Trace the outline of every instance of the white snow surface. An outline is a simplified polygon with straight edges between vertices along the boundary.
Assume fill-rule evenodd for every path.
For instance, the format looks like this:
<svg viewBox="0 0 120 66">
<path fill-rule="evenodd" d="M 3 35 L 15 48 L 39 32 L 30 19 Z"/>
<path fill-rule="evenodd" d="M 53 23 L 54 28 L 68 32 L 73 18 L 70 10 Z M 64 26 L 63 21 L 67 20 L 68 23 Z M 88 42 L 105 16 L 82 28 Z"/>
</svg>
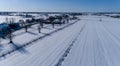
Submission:
<svg viewBox="0 0 120 66">
<path fill-rule="evenodd" d="M 68 54 L 64 59 L 64 60 L 61 65 L 62 66 L 120 66 L 120 36 L 120 21 L 119 19 L 111 18 L 103 16 L 99 17 L 100 16 L 81 16 L 79 21 L 59 31 L 49 35 L 44 38 L 32 43 L 32 44 L 28 46 L 23 48 L 25 52 L 23 53 L 19 52 L 21 51 L 16 51 L 11 54 L 9 54 L 6 56 L 0 59 L 0 66 L 55 66 L 55 64 L 57 64 L 59 60 L 65 52 L 68 47 L 70 46 L 71 42 L 72 41 L 77 37 L 78 37 L 73 44 Z M 56 30 L 69 24 L 64 24 L 66 25 L 58 26 L 60 25 L 54 27 L 53 29 L 51 25 L 45 25 L 45 28 L 43 28 L 40 34 L 38 33 L 36 25 L 35 25 L 30 28 L 28 33 L 26 33 L 24 29 L 18 31 L 14 33 L 15 36 L 13 40 L 15 44 L 19 45 L 23 45 L 23 44 L 39 37 L 42 36 L 46 35 L 46 34 Z M 8 44 L 8 40 L 4 40 L 0 43 L 4 46 L 2 47 L 0 55 L 4 54 L 6 52 L 11 50 L 11 44 Z M 75 21 L 71 21 L 70 23 L 74 22 Z M 99 20 L 102 19 L 102 21 Z"/>
</svg>

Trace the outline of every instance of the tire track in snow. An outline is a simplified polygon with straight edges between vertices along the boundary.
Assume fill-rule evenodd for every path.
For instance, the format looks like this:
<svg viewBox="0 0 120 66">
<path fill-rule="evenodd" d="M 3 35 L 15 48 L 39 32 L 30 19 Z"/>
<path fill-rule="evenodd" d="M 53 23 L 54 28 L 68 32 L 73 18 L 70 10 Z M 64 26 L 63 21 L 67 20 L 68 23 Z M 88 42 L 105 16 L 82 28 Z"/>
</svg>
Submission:
<svg viewBox="0 0 120 66">
<path fill-rule="evenodd" d="M 119 44 L 118 39 L 117 39 L 112 35 L 115 35 L 110 33 L 112 32 L 108 32 L 110 31 L 105 27 L 106 26 L 102 24 L 104 23 L 98 23 L 99 25 L 100 31 L 96 30 L 99 32 L 99 39 L 100 39 L 102 43 L 101 43 L 103 50 L 104 57 L 106 61 L 107 65 L 108 66 L 119 66 L 119 60 L 120 62 L 119 58 L 120 60 L 119 54 L 120 56 L 120 52 L 117 50 L 120 50 L 120 47 L 115 44 Z M 117 41 L 117 42 L 116 43 L 116 41 Z"/>
<path fill-rule="evenodd" d="M 83 43 L 81 43 L 78 41 L 78 43 L 77 43 L 78 45 L 75 45 L 78 46 L 80 44 L 81 46 L 78 47 L 78 49 L 77 49 L 74 47 L 73 51 L 74 50 L 73 52 L 75 51 L 76 54 L 79 54 L 79 56 L 77 56 L 77 57 L 76 56 L 73 56 L 73 59 L 76 60 L 76 62 L 72 64 L 71 62 L 72 65 L 69 66 L 73 66 L 74 64 L 75 66 L 93 66 L 94 65 L 94 58 L 93 55 L 95 54 L 93 53 L 93 39 L 94 39 L 94 36 L 93 35 L 94 35 L 94 30 L 93 30 L 93 23 L 89 23 L 87 24 L 87 31 L 85 31 L 86 32 L 86 34 L 82 34 L 85 35 L 85 40 L 84 37 L 80 37 L 81 39 L 78 39 L 82 41 L 81 39 L 83 39 L 84 41 Z M 71 54 L 71 58 L 73 54 Z M 74 59 L 74 57 L 76 57 L 76 59 Z M 75 50 L 77 50 L 77 52 Z M 83 45 L 83 46 L 82 46 Z M 72 59 L 71 59 L 72 60 Z M 78 61 L 78 62 L 77 62 Z"/>
<path fill-rule="evenodd" d="M 51 52 L 51 54 L 49 54 L 49 56 L 43 61 L 39 65 L 41 66 L 54 66 L 57 62 L 64 52 L 68 47 L 72 40 L 74 40 L 75 38 L 78 34 L 81 29 L 78 30 L 78 29 L 76 29 L 71 32 L 70 32 L 71 36 L 68 37 L 68 39 L 71 39 L 69 41 L 65 39 L 62 43 L 59 43 L 59 47 L 56 47 L 56 49 L 55 48 L 53 52 Z M 77 23 L 77 24 L 75 24 L 76 26 L 75 28 L 82 28 L 83 27 L 84 23 Z M 51 60 L 51 57 L 53 57 L 52 60 Z M 51 61 L 47 61 L 47 60 L 51 60 Z M 62 44 L 64 44 L 63 46 Z M 64 43 L 64 42 L 66 42 Z M 80 24 L 80 25 L 79 24 Z M 69 32 L 68 32 L 69 33 Z M 62 46 L 62 47 L 61 46 Z M 61 48 L 60 48 L 61 47 Z M 49 63 L 48 63 L 49 62 Z"/>
<path fill-rule="evenodd" d="M 102 32 L 98 31 L 99 33 L 99 38 L 101 42 L 101 46 L 103 46 L 100 48 L 103 48 L 103 52 L 104 56 L 103 58 L 106 62 L 107 66 L 114 65 L 112 61 L 110 60 L 112 60 L 110 56 L 108 55 L 110 55 L 108 51 L 110 51 L 108 49 L 110 48 L 106 47 L 106 43 L 109 47 L 108 43 L 105 42 L 109 40 L 108 35 L 106 35 L 106 30 L 105 32 L 103 26 L 100 25 L 101 31 Z"/>
<path fill-rule="evenodd" d="M 96 40 L 98 44 L 97 44 L 95 52 L 96 66 L 99 64 L 102 64 L 99 66 L 103 65 L 101 66 L 109 66 L 108 63 L 109 65 L 107 57 L 105 54 L 107 53 L 105 46 L 104 48 L 104 40 L 101 33 L 102 31 L 104 34 L 102 27 L 101 29 L 101 25 L 100 25 L 97 23 L 96 22 L 95 29 L 96 33 L 98 37 Z M 96 55 L 97 53 L 98 55 L 99 56 Z M 98 51 L 99 49 L 99 53 Z M 99 58 L 99 59 L 98 60 L 98 58 Z"/>
<path fill-rule="evenodd" d="M 88 31 L 87 26 L 88 28 L 87 24 L 88 26 L 87 22 L 86 25 L 84 29 L 81 33 L 76 41 L 75 42 L 73 47 L 72 45 L 72 49 L 70 51 L 69 55 L 67 56 L 62 64 L 62 66 L 80 66 L 81 62 L 81 59 L 79 58 L 83 58 L 83 55 L 84 51 L 82 51 L 86 49 L 84 49 L 85 47 L 86 41 L 88 33 Z"/>
<path fill-rule="evenodd" d="M 83 30 L 86 24 L 84 24 L 77 36 L 76 36 L 74 40 L 72 40 L 69 46 L 65 51 L 63 55 L 61 57 L 57 63 L 57 64 L 54 65 L 56 66 L 61 66 L 65 59 L 68 55 L 69 54 L 71 49 L 73 46 L 75 42 L 76 41 Z"/>
<path fill-rule="evenodd" d="M 120 51 L 119 53 L 120 47 L 119 42 L 120 44 L 119 38 L 113 33 L 103 24 L 101 24 L 102 27 L 104 32 L 106 33 L 105 36 L 106 34 L 106 39 L 103 38 L 104 40 L 103 39 L 104 43 L 107 43 L 103 45 L 105 46 L 104 47 L 106 48 L 106 51 L 108 55 L 107 56 L 109 60 L 110 58 L 109 63 L 110 65 L 113 66 L 114 65 L 115 66 L 119 66 L 120 65 L 119 60 L 120 62 L 120 56 L 119 58 L 120 54 Z M 103 33 L 103 35 L 104 35 L 104 34 Z M 107 40 L 107 41 L 106 42 L 106 40 Z M 113 64 L 110 64 L 111 63 Z"/>
<path fill-rule="evenodd" d="M 116 37 L 116 34 L 115 34 L 108 29 L 108 27 L 107 27 L 103 24 L 102 24 L 104 28 L 107 32 L 109 36 L 110 36 L 112 40 L 116 42 L 119 47 L 120 47 L 120 43 L 119 45 L 120 41 L 119 42 L 120 39 L 117 35 Z"/>
<path fill-rule="evenodd" d="M 76 55 L 74 57 L 76 57 L 77 58 L 72 61 L 72 58 L 71 58 L 71 62 L 74 62 L 74 63 L 72 63 L 72 65 L 71 64 L 69 64 L 69 61 L 68 64 L 71 66 L 75 64 L 77 65 L 78 64 L 79 66 L 81 66 L 82 63 L 82 60 L 84 55 L 84 51 L 86 46 L 86 42 L 87 40 L 86 40 L 88 35 L 88 28 L 86 28 L 86 30 L 84 29 L 84 33 L 83 33 L 83 36 L 79 36 L 79 39 L 78 40 L 80 39 L 80 41 L 78 43 L 80 42 L 80 45 L 79 46 L 77 46 L 77 48 L 75 48 L 75 46 L 74 47 L 75 49 L 73 49 L 74 51 L 73 52 L 75 52 L 74 54 Z M 78 54 L 81 59 L 79 59 L 79 61 L 77 60 L 76 59 L 78 59 L 78 56 L 76 56 L 77 54 L 76 54 L 76 51 L 79 52 Z M 81 39 L 80 37 L 82 37 Z M 75 50 L 77 50 L 75 51 Z M 80 51 L 82 51 L 80 52 Z M 71 55 L 73 55 L 71 54 Z M 84 37 L 83 37 L 84 36 Z M 81 48 L 80 48 L 81 47 Z M 80 49 L 80 50 L 79 49 Z M 78 62 L 78 63 L 77 63 Z"/>
</svg>

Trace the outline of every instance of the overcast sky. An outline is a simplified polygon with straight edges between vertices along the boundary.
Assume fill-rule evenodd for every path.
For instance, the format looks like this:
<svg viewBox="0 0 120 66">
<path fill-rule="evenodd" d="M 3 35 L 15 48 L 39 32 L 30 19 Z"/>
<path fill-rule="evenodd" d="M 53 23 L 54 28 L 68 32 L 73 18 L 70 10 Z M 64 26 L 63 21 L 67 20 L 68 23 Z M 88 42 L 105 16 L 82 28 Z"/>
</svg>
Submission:
<svg viewBox="0 0 120 66">
<path fill-rule="evenodd" d="M 31 11 L 46 12 L 99 12 L 97 11 L 102 12 L 120 12 L 120 0 L 0 0 L 0 11 Z"/>
</svg>

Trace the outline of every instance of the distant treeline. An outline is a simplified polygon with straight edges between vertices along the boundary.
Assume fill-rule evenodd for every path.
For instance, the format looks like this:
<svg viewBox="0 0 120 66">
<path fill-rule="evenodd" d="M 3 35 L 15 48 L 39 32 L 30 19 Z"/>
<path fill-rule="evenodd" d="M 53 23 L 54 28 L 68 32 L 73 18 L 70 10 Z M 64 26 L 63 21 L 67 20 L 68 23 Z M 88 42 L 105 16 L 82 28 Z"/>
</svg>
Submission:
<svg viewBox="0 0 120 66">
<path fill-rule="evenodd" d="M 120 13 L 118 12 L 104 12 L 102 13 L 92 13 L 92 15 L 103 16 L 105 16 L 115 18 L 120 18 Z"/>
<path fill-rule="evenodd" d="M 83 12 L 84 13 L 72 12 L 0 12 L 0 15 L 8 15 L 20 13 L 19 14 L 21 13 L 22 14 L 65 14 L 78 15 L 87 15 L 89 13 Z"/>
</svg>

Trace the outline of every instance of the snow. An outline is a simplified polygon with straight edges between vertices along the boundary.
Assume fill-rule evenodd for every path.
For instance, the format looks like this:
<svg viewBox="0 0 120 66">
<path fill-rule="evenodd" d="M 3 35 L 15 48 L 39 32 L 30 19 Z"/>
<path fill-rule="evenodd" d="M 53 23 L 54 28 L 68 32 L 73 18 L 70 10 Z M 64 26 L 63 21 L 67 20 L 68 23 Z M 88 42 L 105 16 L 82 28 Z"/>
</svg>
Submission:
<svg viewBox="0 0 120 66">
<path fill-rule="evenodd" d="M 120 25 L 120 21 L 119 19 L 111 18 L 104 16 L 95 16 L 89 15 L 91 16 L 82 16 L 78 17 L 82 20 L 76 21 L 78 22 L 72 21 L 68 24 L 62 25 L 63 26 L 56 25 L 53 29 L 51 25 L 44 25 L 44 27 L 41 32 L 43 33 L 38 33 L 37 27 L 36 26 L 38 25 L 34 25 L 30 28 L 29 28 L 27 34 L 24 29 L 19 30 L 14 33 L 14 38 L 13 40 L 15 44 L 16 45 L 8 44 L 9 40 L 7 39 L 3 39 L 1 43 L 2 49 L 1 47 L 0 55 L 1 55 L 15 49 L 14 46 L 21 46 L 27 43 L 31 42 L 31 44 L 13 52 L 11 54 L 7 54 L 5 57 L 1 57 L 0 60 L 0 66 L 54 66 L 57 64 L 61 63 L 61 65 L 59 66 L 120 66 L 120 51 L 119 53 L 120 47 Z M 38 41 L 30 42 L 36 39 Z M 45 38 L 40 39 L 38 38 L 43 37 Z M 66 53 L 66 50 L 68 50 L 68 53 Z M 65 54 L 66 54 L 66 56 L 62 56 Z M 102 19 L 101 21 L 99 20 Z M 62 58 L 62 63 L 61 61 Z"/>
<path fill-rule="evenodd" d="M 18 22 L 20 21 L 18 20 L 22 20 L 21 19 L 25 21 L 25 20 L 30 19 L 32 18 L 25 18 L 18 16 L 0 16 L 0 25 L 2 23 L 6 23 L 6 19 L 7 17 L 9 21 L 12 17 L 13 18 L 15 19 L 15 23 Z"/>
<path fill-rule="evenodd" d="M 26 18 L 19 16 L 0 16 L 0 24 L 3 23 L 7 22 L 6 21 L 6 19 L 7 17 L 9 21 L 12 17 L 13 18 L 16 20 L 14 22 L 16 23 L 20 21 L 18 20 L 22 20 L 26 21 L 28 19 L 33 19 L 31 18 Z M 39 15 L 33 14 L 31 15 L 35 17 L 35 19 L 41 19 L 39 18 L 43 19 L 47 19 L 48 18 L 44 15 Z"/>
<path fill-rule="evenodd" d="M 120 33 L 119 28 L 118 30 L 118 26 L 120 23 L 117 21 L 111 22 L 111 19 L 109 19 L 106 23 L 106 18 L 102 20 L 105 20 L 105 21 L 102 22 L 98 21 L 86 21 L 88 22 L 85 29 L 81 32 L 81 34 L 78 39 L 75 43 L 69 54 L 63 63 L 62 66 L 118 66 L 120 65 L 119 60 L 120 62 L 120 56 L 119 58 L 120 53 L 119 51 L 120 49 L 119 44 L 120 42 L 117 36 L 120 35 L 117 33 Z"/>
</svg>

